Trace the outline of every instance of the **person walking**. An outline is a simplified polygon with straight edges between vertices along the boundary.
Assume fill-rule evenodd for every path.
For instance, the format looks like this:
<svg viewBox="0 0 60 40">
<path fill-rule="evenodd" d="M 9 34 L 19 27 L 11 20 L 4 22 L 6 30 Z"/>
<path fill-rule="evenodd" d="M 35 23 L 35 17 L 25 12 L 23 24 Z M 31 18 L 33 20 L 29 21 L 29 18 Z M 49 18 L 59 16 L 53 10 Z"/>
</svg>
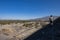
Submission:
<svg viewBox="0 0 60 40">
<path fill-rule="evenodd" d="M 49 20 L 50 24 L 53 25 L 53 17 L 54 16 L 50 15 Z"/>
</svg>

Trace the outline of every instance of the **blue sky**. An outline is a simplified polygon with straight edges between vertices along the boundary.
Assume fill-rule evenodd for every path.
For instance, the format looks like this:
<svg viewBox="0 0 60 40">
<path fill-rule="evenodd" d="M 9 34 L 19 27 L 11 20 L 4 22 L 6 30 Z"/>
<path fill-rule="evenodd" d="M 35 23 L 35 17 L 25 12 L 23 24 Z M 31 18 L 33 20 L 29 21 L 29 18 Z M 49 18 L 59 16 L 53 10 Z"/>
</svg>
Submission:
<svg viewBox="0 0 60 40">
<path fill-rule="evenodd" d="M 46 16 L 48 16 L 52 14 L 53 15 L 60 16 L 60 0 L 0 0 L 0 19 L 29 19 L 40 18 Z"/>
</svg>

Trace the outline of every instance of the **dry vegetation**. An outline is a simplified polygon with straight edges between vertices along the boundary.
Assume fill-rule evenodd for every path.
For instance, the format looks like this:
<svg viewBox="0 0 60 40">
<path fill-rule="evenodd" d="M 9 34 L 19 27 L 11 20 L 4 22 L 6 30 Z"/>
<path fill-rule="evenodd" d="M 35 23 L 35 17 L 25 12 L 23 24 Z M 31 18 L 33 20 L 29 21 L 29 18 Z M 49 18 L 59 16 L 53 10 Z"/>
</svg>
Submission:
<svg viewBox="0 0 60 40">
<path fill-rule="evenodd" d="M 22 40 L 30 35 L 39 29 L 43 27 L 41 26 L 45 26 L 45 25 L 49 23 L 47 22 L 42 22 L 38 21 L 40 22 L 32 21 L 25 21 L 13 20 L 14 21 L 8 20 L 7 21 L 5 20 L 2 21 L 1 19 L 0 24 L 0 40 Z"/>
</svg>

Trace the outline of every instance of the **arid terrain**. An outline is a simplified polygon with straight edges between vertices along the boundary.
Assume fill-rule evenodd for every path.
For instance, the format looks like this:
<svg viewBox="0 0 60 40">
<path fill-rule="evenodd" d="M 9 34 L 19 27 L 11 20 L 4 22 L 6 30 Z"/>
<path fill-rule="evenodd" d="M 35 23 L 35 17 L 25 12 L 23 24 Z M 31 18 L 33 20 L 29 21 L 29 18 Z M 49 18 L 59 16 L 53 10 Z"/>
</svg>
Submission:
<svg viewBox="0 0 60 40">
<path fill-rule="evenodd" d="M 43 27 L 41 26 L 48 24 L 50 22 L 43 22 L 37 21 L 39 22 L 35 21 L 37 22 L 33 21 L 29 21 L 31 22 L 22 22 L 14 23 L 16 22 L 10 23 L 6 23 L 2 22 L 0 25 L 0 40 L 20 40 L 21 39 L 22 40 L 30 35 L 39 29 Z"/>
<path fill-rule="evenodd" d="M 32 34 L 38 30 L 45 27 L 45 25 L 49 24 L 49 21 L 48 21 L 44 20 L 46 21 L 42 20 L 31 20 L 27 21 L 26 20 L 24 21 L 23 21 L 19 20 L 21 21 L 17 20 L 0 20 L 0 40 L 23 40 L 28 37 L 28 36 Z"/>
</svg>

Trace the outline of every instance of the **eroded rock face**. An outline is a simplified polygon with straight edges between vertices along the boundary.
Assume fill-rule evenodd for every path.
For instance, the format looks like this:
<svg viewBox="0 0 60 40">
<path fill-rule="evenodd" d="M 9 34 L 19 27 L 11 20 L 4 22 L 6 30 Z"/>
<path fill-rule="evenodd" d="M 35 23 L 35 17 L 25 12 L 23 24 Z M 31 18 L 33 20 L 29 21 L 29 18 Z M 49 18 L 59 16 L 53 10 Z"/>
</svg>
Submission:
<svg viewBox="0 0 60 40">
<path fill-rule="evenodd" d="M 58 17 L 55 21 L 54 19 L 54 24 L 60 23 L 60 17 Z"/>
<path fill-rule="evenodd" d="M 60 18 L 57 18 L 57 19 L 53 21 L 53 25 L 50 24 L 46 25 L 47 26 L 37 31 L 25 39 L 23 40 L 60 40 Z"/>
</svg>

